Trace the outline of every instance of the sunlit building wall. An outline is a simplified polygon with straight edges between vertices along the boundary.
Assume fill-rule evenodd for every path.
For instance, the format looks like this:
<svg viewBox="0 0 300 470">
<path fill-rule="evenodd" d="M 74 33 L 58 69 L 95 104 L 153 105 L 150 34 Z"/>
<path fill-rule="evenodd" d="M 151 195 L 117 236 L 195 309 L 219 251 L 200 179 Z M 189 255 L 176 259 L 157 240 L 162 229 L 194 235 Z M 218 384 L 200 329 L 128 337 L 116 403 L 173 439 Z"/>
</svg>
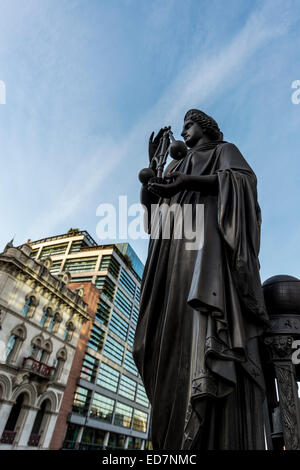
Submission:
<svg viewBox="0 0 300 470">
<path fill-rule="evenodd" d="M 63 447 L 84 449 L 99 448 L 147 448 L 150 407 L 141 379 L 138 374 L 132 355 L 133 340 L 139 312 L 140 288 L 143 265 L 129 244 L 107 245 L 97 245 L 87 232 L 74 230 L 66 234 L 32 242 L 33 256 L 40 260 L 50 255 L 53 261 L 52 273 L 57 275 L 65 271 L 70 273 L 74 282 L 93 282 L 100 291 L 100 298 L 83 364 L 74 395 L 73 408 L 68 420 L 68 427 Z"/>
</svg>

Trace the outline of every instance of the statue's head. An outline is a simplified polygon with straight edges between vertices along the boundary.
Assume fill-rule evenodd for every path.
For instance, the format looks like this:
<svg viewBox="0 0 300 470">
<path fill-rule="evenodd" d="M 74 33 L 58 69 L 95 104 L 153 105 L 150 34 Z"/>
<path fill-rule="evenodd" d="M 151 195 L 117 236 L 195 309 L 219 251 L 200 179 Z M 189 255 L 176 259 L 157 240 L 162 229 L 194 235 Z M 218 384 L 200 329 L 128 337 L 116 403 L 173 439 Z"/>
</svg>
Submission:
<svg viewBox="0 0 300 470">
<path fill-rule="evenodd" d="M 214 141 L 223 139 L 223 135 L 219 128 L 218 124 L 212 117 L 201 111 L 196 109 L 190 109 L 186 114 L 184 120 L 184 124 L 183 129 L 181 134 L 185 141 L 186 145 L 190 148 L 194 146 L 202 139 L 206 141 Z"/>
</svg>

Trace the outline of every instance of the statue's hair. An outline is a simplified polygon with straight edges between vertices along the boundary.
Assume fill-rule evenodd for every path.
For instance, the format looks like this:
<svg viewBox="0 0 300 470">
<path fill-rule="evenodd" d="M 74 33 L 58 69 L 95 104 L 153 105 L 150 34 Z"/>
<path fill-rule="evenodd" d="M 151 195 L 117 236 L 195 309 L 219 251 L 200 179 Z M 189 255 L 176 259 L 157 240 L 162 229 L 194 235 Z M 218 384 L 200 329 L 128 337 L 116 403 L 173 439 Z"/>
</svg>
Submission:
<svg viewBox="0 0 300 470">
<path fill-rule="evenodd" d="M 195 109 L 190 109 L 186 114 L 184 118 L 184 120 L 188 120 L 189 119 L 195 122 L 201 126 L 204 132 L 205 132 L 214 140 L 222 140 L 223 138 L 223 133 L 221 132 L 217 123 L 213 118 L 202 111 Z"/>
</svg>

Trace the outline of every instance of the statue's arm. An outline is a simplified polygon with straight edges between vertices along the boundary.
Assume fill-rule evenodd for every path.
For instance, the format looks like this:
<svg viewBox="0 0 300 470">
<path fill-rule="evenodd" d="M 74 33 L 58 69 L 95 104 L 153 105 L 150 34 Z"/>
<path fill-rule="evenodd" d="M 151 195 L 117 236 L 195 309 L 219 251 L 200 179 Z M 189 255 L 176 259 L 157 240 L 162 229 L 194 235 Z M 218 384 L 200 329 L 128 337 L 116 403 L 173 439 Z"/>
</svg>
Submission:
<svg viewBox="0 0 300 470">
<path fill-rule="evenodd" d="M 182 188 L 183 190 L 198 191 L 205 193 L 216 195 L 218 192 L 218 179 L 217 175 L 204 175 L 200 176 L 188 175 L 183 175 Z"/>
<path fill-rule="evenodd" d="M 178 172 L 174 172 L 167 175 L 164 179 L 163 183 L 159 183 L 153 180 L 149 180 L 147 188 L 152 192 L 158 196 L 165 198 L 169 198 L 176 194 L 177 192 L 186 190 L 191 191 L 200 191 L 204 194 L 218 195 L 218 179 L 217 175 L 204 175 L 200 176 L 188 175 Z"/>
</svg>

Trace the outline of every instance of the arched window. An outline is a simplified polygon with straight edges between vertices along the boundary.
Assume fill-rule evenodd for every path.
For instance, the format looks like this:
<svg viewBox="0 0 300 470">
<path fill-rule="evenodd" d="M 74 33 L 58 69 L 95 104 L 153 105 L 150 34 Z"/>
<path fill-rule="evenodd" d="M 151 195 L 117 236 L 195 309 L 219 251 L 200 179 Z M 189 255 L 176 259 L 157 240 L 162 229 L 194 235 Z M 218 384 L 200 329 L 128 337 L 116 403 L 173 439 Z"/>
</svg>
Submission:
<svg viewBox="0 0 300 470">
<path fill-rule="evenodd" d="M 21 314 L 25 317 L 32 317 L 34 310 L 37 305 L 37 301 L 35 297 L 32 295 L 31 295 L 26 298 L 25 303 L 22 309 Z"/>
<path fill-rule="evenodd" d="M 61 315 L 60 317 L 59 313 L 55 313 L 55 315 L 51 317 L 48 327 L 48 331 L 53 333 L 57 332 L 57 331 L 62 320 Z"/>
<path fill-rule="evenodd" d="M 47 317 L 47 311 L 46 309 L 43 313 L 40 323 L 41 326 L 44 327 Z"/>
<path fill-rule="evenodd" d="M 22 344 L 25 339 L 27 334 L 26 329 L 24 325 L 19 325 L 12 330 L 11 335 L 7 344 L 6 349 L 6 353 L 5 357 L 6 363 L 11 363 L 16 361 L 19 352 Z"/>
<path fill-rule="evenodd" d="M 28 446 L 36 447 L 42 444 L 43 436 L 45 435 L 45 431 L 49 422 L 50 417 L 51 403 L 49 399 L 45 399 L 42 403 L 40 408 L 36 416 L 28 442 Z"/>
<path fill-rule="evenodd" d="M 24 393 L 21 393 L 17 398 L 15 403 L 12 408 L 4 429 L 0 442 L 4 444 L 13 444 L 17 432 L 17 424 L 20 420 L 20 415 L 22 407 L 27 401 Z"/>
<path fill-rule="evenodd" d="M 12 352 L 13 351 L 17 341 L 17 336 L 12 334 L 8 342 L 6 349 L 6 361 L 8 361 L 10 356 L 11 356 Z"/>
<path fill-rule="evenodd" d="M 40 355 L 38 360 L 46 364 L 47 363 L 49 358 L 52 351 L 52 345 L 49 341 L 45 343 L 44 343 L 42 348 L 40 352 Z"/>
<path fill-rule="evenodd" d="M 30 356 L 36 358 L 34 359 L 39 360 L 39 358 L 42 352 L 42 345 L 43 341 L 42 338 L 38 337 L 36 337 L 32 340 L 31 347 Z"/>
<path fill-rule="evenodd" d="M 32 339 L 30 357 L 33 357 L 37 361 L 42 362 L 45 364 L 47 364 L 50 355 L 53 349 L 53 347 L 51 341 L 46 341 L 45 343 L 42 336 L 38 336 Z"/>
<path fill-rule="evenodd" d="M 41 326 L 44 327 L 46 322 L 53 316 L 51 307 L 48 307 L 44 309 L 42 317 L 40 323 Z"/>
<path fill-rule="evenodd" d="M 64 340 L 67 341 L 71 341 L 72 339 L 73 333 L 75 329 L 75 328 L 72 322 L 70 321 L 66 323 L 66 325 L 64 335 Z"/>
<path fill-rule="evenodd" d="M 59 380 L 62 374 L 63 369 L 67 358 L 67 353 L 65 349 L 63 348 L 58 351 L 55 362 L 53 364 L 56 369 L 54 378 L 57 382 Z"/>
<path fill-rule="evenodd" d="M 30 298 L 26 299 L 25 303 L 22 310 L 22 314 L 25 318 L 26 317 L 29 311 L 32 304 L 32 301 L 33 297 L 28 297 Z"/>
<path fill-rule="evenodd" d="M 47 404 L 47 400 L 44 400 L 41 406 L 41 407 L 37 413 L 30 436 L 28 442 L 28 446 L 33 446 L 37 447 L 40 441 L 41 436 L 40 433 L 41 424 L 44 417 L 45 412 Z"/>
</svg>

